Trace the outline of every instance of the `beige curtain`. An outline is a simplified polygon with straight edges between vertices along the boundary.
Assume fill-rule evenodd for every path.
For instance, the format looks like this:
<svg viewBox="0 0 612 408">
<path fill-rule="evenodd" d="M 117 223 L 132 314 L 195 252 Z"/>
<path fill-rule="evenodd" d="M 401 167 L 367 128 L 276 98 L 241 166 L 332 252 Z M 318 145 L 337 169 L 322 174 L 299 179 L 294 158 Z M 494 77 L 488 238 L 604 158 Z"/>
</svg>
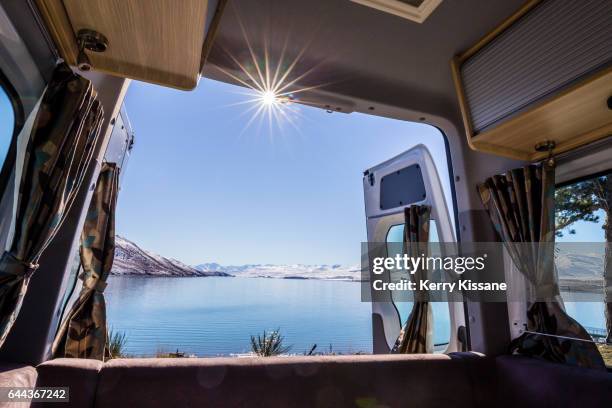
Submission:
<svg viewBox="0 0 612 408">
<path fill-rule="evenodd" d="M 104 360 L 108 338 L 105 300 L 103 292 L 113 264 L 115 245 L 115 212 L 118 189 L 119 170 L 115 164 L 105 163 L 102 167 L 91 202 L 81 237 L 81 245 L 80 254 L 83 271 L 79 277 L 83 282 L 83 286 L 78 298 L 68 313 L 61 325 L 52 348 L 54 357 L 62 357 L 85 358 Z"/>
<path fill-rule="evenodd" d="M 433 312 L 427 291 L 414 290 L 415 297 L 412 310 L 400 333 L 392 350 L 395 353 L 433 353 Z M 428 253 L 429 231 L 431 207 L 414 205 L 405 209 L 404 214 L 405 219 L 403 245 L 405 254 L 415 258 Z M 412 280 L 416 282 L 427 279 L 427 270 L 420 269 L 410 276 Z"/>
<path fill-rule="evenodd" d="M 478 191 L 495 229 L 503 242 L 516 267 L 531 284 L 534 291 L 528 310 L 528 324 L 527 331 L 512 343 L 512 351 L 556 362 L 586 367 L 605 368 L 602 357 L 586 330 L 565 312 L 560 299 L 554 259 L 555 219 L 555 173 L 554 162 L 547 160 L 544 164 L 531 165 L 488 178 L 485 182 L 478 186 Z"/>
<path fill-rule="evenodd" d="M 90 81 L 73 73 L 67 65 L 61 64 L 55 70 L 52 78 L 45 91 L 30 134 L 25 153 L 18 192 L 15 223 L 12 240 L 0 259 L 0 346 L 3 344 L 19 312 L 31 275 L 37 270 L 39 258 L 56 234 L 72 204 L 82 182 L 87 168 L 91 161 L 103 118 L 103 108 L 97 100 Z"/>
</svg>

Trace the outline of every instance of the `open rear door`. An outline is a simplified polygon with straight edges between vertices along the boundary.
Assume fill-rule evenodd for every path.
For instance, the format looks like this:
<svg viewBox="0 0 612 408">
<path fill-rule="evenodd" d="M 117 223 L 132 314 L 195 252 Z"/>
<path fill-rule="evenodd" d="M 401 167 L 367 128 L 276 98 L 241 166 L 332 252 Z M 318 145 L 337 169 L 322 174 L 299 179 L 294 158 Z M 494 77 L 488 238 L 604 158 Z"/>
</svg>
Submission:
<svg viewBox="0 0 612 408">
<path fill-rule="evenodd" d="M 432 207 L 430 231 L 430 242 L 456 242 L 454 226 L 440 179 L 434 162 L 427 148 L 423 145 L 419 145 L 366 171 L 363 178 L 368 241 L 374 243 L 384 243 L 398 238 L 394 231 L 400 228 L 403 232 L 404 208 L 414 204 L 427 205 Z M 372 302 L 373 353 L 388 353 L 394 345 L 411 306 L 410 303 L 395 301 L 390 294 L 387 302 Z M 462 348 L 458 344 L 458 330 L 464 324 L 464 309 L 462 303 L 435 303 L 434 308 L 434 341 L 437 351 L 456 351 Z"/>
</svg>

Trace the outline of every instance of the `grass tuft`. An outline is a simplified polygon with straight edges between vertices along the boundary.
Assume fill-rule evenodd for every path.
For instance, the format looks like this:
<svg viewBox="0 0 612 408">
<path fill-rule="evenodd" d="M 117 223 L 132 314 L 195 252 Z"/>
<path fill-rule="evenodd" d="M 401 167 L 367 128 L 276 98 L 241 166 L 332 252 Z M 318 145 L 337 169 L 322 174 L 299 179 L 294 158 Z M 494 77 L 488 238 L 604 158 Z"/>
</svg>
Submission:
<svg viewBox="0 0 612 408">
<path fill-rule="evenodd" d="M 108 331 L 108 343 L 109 359 L 125 357 L 125 348 L 127 341 L 127 337 L 124 332 L 114 331 L 112 329 Z"/>
<path fill-rule="evenodd" d="M 266 357 L 279 355 L 288 353 L 291 350 L 292 346 L 284 346 L 284 338 L 280 333 L 279 329 L 276 330 L 268 333 L 264 329 L 263 335 L 256 335 L 258 336 L 251 335 L 250 339 L 251 343 L 251 351 L 258 356 Z"/>
</svg>

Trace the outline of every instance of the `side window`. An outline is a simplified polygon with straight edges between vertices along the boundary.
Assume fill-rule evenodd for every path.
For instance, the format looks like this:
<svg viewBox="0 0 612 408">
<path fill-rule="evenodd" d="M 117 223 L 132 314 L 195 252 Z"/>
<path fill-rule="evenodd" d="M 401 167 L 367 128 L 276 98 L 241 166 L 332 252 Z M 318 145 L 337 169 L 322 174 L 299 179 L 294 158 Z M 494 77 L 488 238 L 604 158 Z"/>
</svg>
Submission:
<svg viewBox="0 0 612 408">
<path fill-rule="evenodd" d="M 612 280 L 612 171 L 610 173 L 586 179 L 557 188 L 555 193 L 556 209 L 555 217 L 557 241 L 555 257 L 561 293 L 567 313 L 579 322 L 599 345 L 607 364 L 612 366 L 612 303 L 605 302 L 612 297 Z"/>
<path fill-rule="evenodd" d="M 2 86 L 0 86 L 0 168 L 2 168 L 6 159 L 12 141 L 15 124 L 15 112 L 9 96 Z"/>
<path fill-rule="evenodd" d="M 50 54 L 38 53 L 33 56 L 13 25 L 14 19 L 5 10 L 5 2 L 0 2 L 0 136 L 0 197 L 4 194 L 13 169 L 17 140 L 12 139 L 21 129 L 26 119 L 33 111 L 44 90 L 46 83 L 45 77 L 49 77 L 55 64 L 54 57 Z M 2 241 L 2 228 L 0 224 L 0 241 Z M 43 71 L 47 75 L 43 78 Z M 9 7 L 14 10 L 16 6 Z"/>
<path fill-rule="evenodd" d="M 434 324 L 434 351 L 443 351 L 449 342 L 450 336 L 450 313 L 448 303 L 444 302 L 433 302 Z M 388 232 L 386 240 L 387 252 L 387 257 L 393 257 L 401 252 L 401 245 L 396 244 L 403 242 L 404 227 L 403 223 L 391 226 Z M 399 314 L 402 325 L 407 320 L 412 309 L 412 302 L 402 301 L 398 299 L 394 298 L 394 304 Z M 438 229 L 436 221 L 432 219 L 429 226 L 430 230 L 429 239 L 430 243 L 440 242 L 438 234 Z M 392 278 L 394 281 L 398 278 Z"/>
</svg>

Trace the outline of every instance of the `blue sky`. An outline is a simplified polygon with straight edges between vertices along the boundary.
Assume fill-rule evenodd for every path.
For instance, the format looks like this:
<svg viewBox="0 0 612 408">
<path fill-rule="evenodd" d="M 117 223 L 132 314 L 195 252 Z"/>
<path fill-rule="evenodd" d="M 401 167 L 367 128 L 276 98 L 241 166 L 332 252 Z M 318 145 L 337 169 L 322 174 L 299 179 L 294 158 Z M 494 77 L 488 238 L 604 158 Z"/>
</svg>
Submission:
<svg viewBox="0 0 612 408">
<path fill-rule="evenodd" d="M 147 249 L 192 264 L 215 261 L 224 264 L 263 263 L 358 264 L 360 260 L 360 244 L 366 237 L 362 184 L 362 171 L 420 143 L 431 146 L 433 157 L 444 157 L 444 142 L 438 130 L 430 126 L 361 114 L 327 113 L 321 109 L 300 106 L 295 128 L 286 123 L 270 131 L 266 123 L 259 127 L 257 121 L 244 130 L 251 116 L 247 111 L 249 104 L 238 104 L 250 99 L 242 88 L 203 78 L 196 90 L 185 92 L 137 82 L 130 85 L 125 104 L 136 135 L 136 141 L 124 178 L 117 209 L 117 232 Z"/>
<path fill-rule="evenodd" d="M 602 228 L 606 218 L 604 210 L 599 210 L 595 213 L 599 218 L 599 222 L 596 223 L 592 222 L 578 221 L 563 230 L 563 236 L 555 238 L 556 242 L 606 242 L 605 237 L 605 232 Z M 575 230 L 575 234 L 569 234 L 569 230 Z"/>
</svg>

